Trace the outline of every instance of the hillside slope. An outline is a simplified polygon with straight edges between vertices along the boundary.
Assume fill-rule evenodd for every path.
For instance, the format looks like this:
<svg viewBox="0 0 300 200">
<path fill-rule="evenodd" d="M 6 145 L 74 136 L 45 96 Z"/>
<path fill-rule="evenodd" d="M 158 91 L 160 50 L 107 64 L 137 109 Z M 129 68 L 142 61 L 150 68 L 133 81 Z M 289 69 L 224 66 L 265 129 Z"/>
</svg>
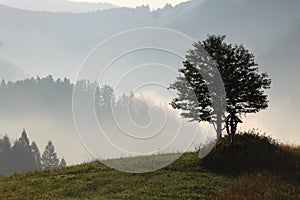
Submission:
<svg viewBox="0 0 300 200">
<path fill-rule="evenodd" d="M 218 144 L 216 149 L 211 152 L 204 160 L 200 161 L 196 153 L 186 153 L 178 160 L 166 168 L 160 170 L 155 172 L 142 174 L 130 174 L 110 169 L 99 162 L 94 162 L 65 168 L 51 169 L 14 175 L 0 177 L 0 199 L 223 199 L 237 200 L 244 199 L 251 199 L 255 200 L 266 199 L 300 199 L 299 169 L 300 163 L 300 147 L 295 147 L 278 145 L 275 141 L 268 137 L 258 135 L 251 133 L 246 133 L 237 136 L 235 149 L 231 149 L 226 143 L 227 138 L 222 139 L 222 143 Z M 133 158 L 131 163 L 135 165 L 137 164 Z"/>
<path fill-rule="evenodd" d="M 99 162 L 95 162 L 61 169 L 56 169 L 33 172 L 17 175 L 0 177 L 0 199 L 202 199 L 214 194 L 219 190 L 225 186 L 229 179 L 223 176 L 200 170 L 199 165 L 199 161 L 196 154 L 186 154 L 182 159 L 168 168 L 153 173 L 139 174 L 131 174 L 117 171 L 110 169 Z"/>
</svg>

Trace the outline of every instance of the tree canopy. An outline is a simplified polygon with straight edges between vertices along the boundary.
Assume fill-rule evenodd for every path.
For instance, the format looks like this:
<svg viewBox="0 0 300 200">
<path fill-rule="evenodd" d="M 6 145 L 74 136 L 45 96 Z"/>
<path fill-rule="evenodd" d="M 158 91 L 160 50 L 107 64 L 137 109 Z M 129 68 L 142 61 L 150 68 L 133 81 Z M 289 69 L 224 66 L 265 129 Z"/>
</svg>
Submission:
<svg viewBox="0 0 300 200">
<path fill-rule="evenodd" d="M 268 107 L 268 99 L 265 90 L 270 88 L 271 81 L 266 73 L 260 73 L 254 55 L 242 45 L 228 44 L 225 41 L 226 36 L 220 36 L 210 35 L 205 41 L 194 43 L 193 48 L 189 50 L 186 56 L 186 60 L 183 64 L 183 68 L 179 69 L 180 74 L 174 83 L 170 84 L 170 89 L 177 90 L 177 97 L 172 100 L 171 105 L 176 109 L 181 109 L 183 117 L 191 119 L 193 121 L 207 121 L 217 124 L 217 134 L 221 136 L 222 130 L 222 126 L 227 112 L 242 114 L 255 113 Z M 215 84 L 213 80 L 218 73 L 221 75 L 226 94 L 225 101 L 226 105 L 224 110 L 212 107 L 213 104 L 219 105 L 222 101 L 222 97 L 216 92 L 209 91 L 209 86 L 213 86 L 215 91 L 221 90 Z M 190 90 L 194 93 L 198 101 L 195 101 L 189 97 Z"/>
</svg>

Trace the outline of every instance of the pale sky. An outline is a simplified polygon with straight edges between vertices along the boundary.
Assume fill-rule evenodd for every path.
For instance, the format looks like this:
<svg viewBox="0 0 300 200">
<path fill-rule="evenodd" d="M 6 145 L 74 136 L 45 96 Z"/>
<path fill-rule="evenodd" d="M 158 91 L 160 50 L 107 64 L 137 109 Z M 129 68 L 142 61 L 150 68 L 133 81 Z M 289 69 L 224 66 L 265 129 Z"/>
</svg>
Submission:
<svg viewBox="0 0 300 200">
<path fill-rule="evenodd" d="M 182 2 L 185 2 L 189 0 L 71 0 L 69 1 L 80 2 L 94 2 L 92 3 L 99 2 L 111 3 L 113 4 L 124 7 L 135 7 L 144 5 L 148 5 L 153 9 L 162 8 L 168 3 L 173 5 L 174 6 Z"/>
</svg>

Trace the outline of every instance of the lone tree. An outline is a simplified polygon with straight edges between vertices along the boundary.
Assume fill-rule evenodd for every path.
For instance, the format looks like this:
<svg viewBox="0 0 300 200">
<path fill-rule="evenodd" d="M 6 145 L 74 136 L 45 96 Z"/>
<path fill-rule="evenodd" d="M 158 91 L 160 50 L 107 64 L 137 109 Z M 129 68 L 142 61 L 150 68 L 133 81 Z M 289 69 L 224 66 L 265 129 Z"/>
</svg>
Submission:
<svg viewBox="0 0 300 200">
<path fill-rule="evenodd" d="M 171 104 L 173 108 L 182 110 L 182 117 L 191 119 L 191 121 L 206 121 L 214 124 L 218 136 L 222 136 L 222 124 L 225 120 L 228 113 L 232 115 L 239 114 L 255 113 L 268 107 L 268 99 L 265 90 L 270 88 L 271 81 L 266 73 L 259 73 L 258 64 L 255 62 L 254 55 L 244 48 L 243 45 L 234 45 L 225 43 L 225 36 L 220 36 L 210 35 L 205 41 L 193 43 L 194 48 L 189 50 L 186 56 L 183 68 L 179 69 L 180 74 L 177 78 L 175 82 L 170 85 L 170 89 L 177 90 L 177 97 L 172 100 Z M 222 100 L 220 96 L 214 92 L 210 92 L 207 85 L 213 85 L 213 78 L 218 72 L 221 76 L 223 81 L 226 94 L 225 109 L 213 108 L 213 105 L 218 105 Z M 230 127 L 231 131 L 227 132 L 232 138 L 231 142 L 233 145 L 233 138 L 236 127 L 236 123 L 234 127 Z M 194 93 L 197 100 L 192 99 L 186 94 L 191 91 Z M 208 78 L 203 78 L 203 72 Z M 217 66 L 214 69 L 211 65 Z"/>
<path fill-rule="evenodd" d="M 59 166 L 59 159 L 57 158 L 57 154 L 55 152 L 55 148 L 50 139 L 48 143 L 46 146 L 41 158 L 43 168 L 54 168 Z"/>
</svg>

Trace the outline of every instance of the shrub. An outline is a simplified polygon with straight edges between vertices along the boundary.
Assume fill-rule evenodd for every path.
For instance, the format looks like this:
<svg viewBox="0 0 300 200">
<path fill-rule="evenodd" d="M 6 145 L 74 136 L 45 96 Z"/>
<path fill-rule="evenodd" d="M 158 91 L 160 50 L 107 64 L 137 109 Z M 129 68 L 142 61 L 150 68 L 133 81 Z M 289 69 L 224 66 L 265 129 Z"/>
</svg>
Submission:
<svg viewBox="0 0 300 200">
<path fill-rule="evenodd" d="M 213 171 L 233 175 L 237 175 L 244 172 L 257 172 L 266 171 L 279 173 L 288 179 L 300 180 L 299 165 L 300 167 L 300 157 L 299 155 L 287 150 L 280 145 L 273 139 L 264 135 L 256 134 L 255 131 L 248 131 L 250 132 L 240 133 L 235 136 L 235 146 L 231 149 L 228 137 L 222 138 L 220 140 L 216 146 L 205 158 L 201 160 L 201 165 Z"/>
</svg>

